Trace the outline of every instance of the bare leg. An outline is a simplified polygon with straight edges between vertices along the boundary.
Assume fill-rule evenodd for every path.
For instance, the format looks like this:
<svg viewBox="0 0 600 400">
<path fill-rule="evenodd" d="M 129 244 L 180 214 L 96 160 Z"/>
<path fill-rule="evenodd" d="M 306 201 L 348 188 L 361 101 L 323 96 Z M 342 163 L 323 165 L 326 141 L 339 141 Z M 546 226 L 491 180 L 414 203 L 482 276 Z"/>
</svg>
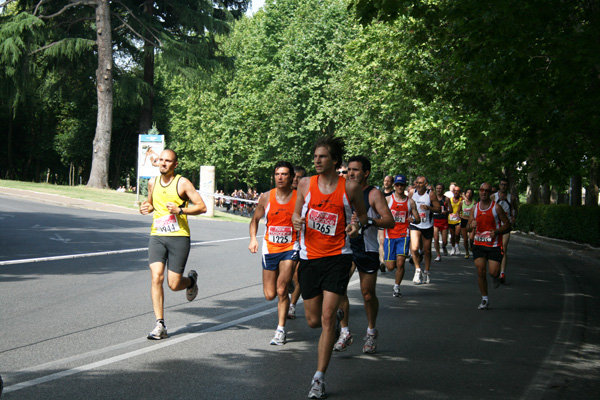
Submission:
<svg viewBox="0 0 600 400">
<path fill-rule="evenodd" d="M 376 293 L 376 289 L 377 273 L 369 274 L 363 273 L 359 271 L 362 295 L 363 297 L 365 310 L 368 322 L 368 327 L 373 330 L 376 326 L 377 314 L 378 316 L 379 302 Z"/>
</svg>

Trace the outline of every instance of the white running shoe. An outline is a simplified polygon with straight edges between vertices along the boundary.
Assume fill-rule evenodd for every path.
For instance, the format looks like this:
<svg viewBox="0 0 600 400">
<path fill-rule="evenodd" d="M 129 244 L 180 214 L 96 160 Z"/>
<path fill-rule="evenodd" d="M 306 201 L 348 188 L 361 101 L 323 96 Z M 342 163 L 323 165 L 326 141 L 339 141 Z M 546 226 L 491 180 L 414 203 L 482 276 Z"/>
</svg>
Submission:
<svg viewBox="0 0 600 400">
<path fill-rule="evenodd" d="M 313 379 L 311 383 L 311 388 L 308 395 L 308 398 L 321 399 L 326 398 L 325 388 L 325 384 L 323 380 L 321 379 Z"/>
<path fill-rule="evenodd" d="M 282 331 L 278 330 L 275 331 L 275 335 L 273 338 L 270 343 L 272 345 L 282 345 L 286 344 L 286 333 Z"/>
<path fill-rule="evenodd" d="M 296 317 L 296 308 L 294 305 L 290 304 L 287 316 L 288 319 L 295 319 Z"/>
<path fill-rule="evenodd" d="M 423 274 L 423 283 L 428 284 L 430 283 L 430 272 L 428 271 L 424 271 Z"/>
<path fill-rule="evenodd" d="M 460 255 L 460 253 L 461 255 L 460 250 L 458 243 L 455 247 L 455 255 Z"/>
<path fill-rule="evenodd" d="M 487 310 L 489 306 L 489 300 L 483 299 L 482 299 L 481 303 L 478 307 L 479 310 Z"/>
<path fill-rule="evenodd" d="M 344 351 L 352 344 L 353 344 L 353 337 L 350 332 L 350 331 L 346 332 L 341 332 L 337 341 L 334 345 L 334 350 L 339 352 Z"/>
<path fill-rule="evenodd" d="M 402 294 L 400 292 L 399 285 L 398 287 L 394 287 L 393 290 L 393 297 L 401 298 L 402 296 Z"/>
<path fill-rule="evenodd" d="M 440 262 L 441 260 L 441 256 L 439 255 L 433 260 L 436 262 Z"/>
<path fill-rule="evenodd" d="M 455 249 L 456 248 L 452 247 L 450 253 L 451 256 L 455 255 Z"/>
<path fill-rule="evenodd" d="M 167 330 L 165 326 L 159 322 L 157 322 L 155 327 L 147 336 L 148 339 L 153 340 L 159 340 L 168 337 Z"/>
<path fill-rule="evenodd" d="M 421 284 L 422 277 L 421 274 L 421 270 L 417 270 L 416 272 L 415 270 L 415 274 L 413 279 L 413 283 L 416 284 Z"/>
<path fill-rule="evenodd" d="M 375 353 L 377 345 L 377 342 L 378 332 L 376 329 L 375 334 L 372 335 L 368 334 L 362 339 L 366 341 L 363 347 L 363 353 L 367 353 L 370 354 Z"/>
<path fill-rule="evenodd" d="M 186 297 L 189 302 L 193 301 L 196 297 L 198 293 L 198 287 L 197 283 L 198 279 L 198 275 L 196 271 L 192 270 L 188 273 L 188 277 L 193 280 L 194 280 L 194 284 L 191 288 L 187 288 L 186 291 Z"/>
</svg>

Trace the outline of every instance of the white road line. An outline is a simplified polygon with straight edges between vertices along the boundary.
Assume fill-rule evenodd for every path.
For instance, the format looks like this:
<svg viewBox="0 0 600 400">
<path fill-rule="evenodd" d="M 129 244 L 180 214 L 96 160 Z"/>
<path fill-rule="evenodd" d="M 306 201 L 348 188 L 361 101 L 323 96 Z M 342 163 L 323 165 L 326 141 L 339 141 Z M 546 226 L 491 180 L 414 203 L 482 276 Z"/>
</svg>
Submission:
<svg viewBox="0 0 600 400">
<path fill-rule="evenodd" d="M 101 256 L 113 255 L 147 251 L 148 247 L 131 249 L 90 253 L 75 254 L 59 256 L 46 257 L 15 260 L 0 261 L 0 266 L 20 264 L 42 262 L 70 259 L 74 259 Z M 202 242 L 197 242 L 191 243 L 191 246 L 199 246 L 218 243 L 241 240 L 247 240 L 251 237 L 239 237 L 241 238 L 226 239 Z"/>
<path fill-rule="evenodd" d="M 197 338 L 211 332 L 215 332 L 273 313 L 277 311 L 277 306 L 272 308 L 240 318 L 235 320 L 210 327 L 195 333 L 184 334 L 179 337 L 169 339 L 148 347 L 105 359 L 100 361 L 84 365 L 27 381 L 4 387 L 4 393 L 7 393 L 16 391 L 73 375 L 129 359 L 141 355 L 162 349 L 169 346 L 185 342 L 189 340 Z M 124 346 L 122 345 L 111 346 L 103 349 L 107 351 Z M 359 283 L 359 279 L 356 278 L 348 284 L 349 287 Z M 101 352 L 103 348 L 94 352 L 86 353 L 88 355 Z M 30 369 L 29 371 L 39 370 L 41 366 Z M 125 343 L 132 344 L 141 340 L 135 340 Z M 80 358 L 76 356 L 62 361 Z M 303 303 L 300 298 L 298 304 Z M 43 366 L 48 366 L 49 363 Z"/>
</svg>

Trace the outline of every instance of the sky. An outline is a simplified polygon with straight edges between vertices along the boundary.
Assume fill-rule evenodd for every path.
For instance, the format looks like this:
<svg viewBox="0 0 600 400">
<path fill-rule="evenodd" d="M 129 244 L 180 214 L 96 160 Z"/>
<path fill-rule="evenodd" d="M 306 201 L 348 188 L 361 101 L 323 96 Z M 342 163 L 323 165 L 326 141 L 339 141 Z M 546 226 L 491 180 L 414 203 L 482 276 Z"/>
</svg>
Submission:
<svg viewBox="0 0 600 400">
<path fill-rule="evenodd" d="M 254 14 L 259 8 L 263 6 L 264 2 L 264 0 L 252 0 L 251 9 L 250 7 L 247 13 L 249 15 L 250 15 Z"/>
</svg>

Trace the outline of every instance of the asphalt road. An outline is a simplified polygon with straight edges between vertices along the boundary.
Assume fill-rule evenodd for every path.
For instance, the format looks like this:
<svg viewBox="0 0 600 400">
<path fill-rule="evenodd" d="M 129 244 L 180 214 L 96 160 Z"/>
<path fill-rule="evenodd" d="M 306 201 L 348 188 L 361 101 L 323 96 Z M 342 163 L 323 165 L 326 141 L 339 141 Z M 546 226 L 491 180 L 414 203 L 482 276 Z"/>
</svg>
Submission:
<svg viewBox="0 0 600 400">
<path fill-rule="evenodd" d="M 249 254 L 247 224 L 192 219 L 191 224 L 193 245 L 187 267 L 200 273 L 200 295 L 189 304 L 183 292 L 165 291 L 166 320 L 170 338 L 151 342 L 144 337 L 153 327 L 146 249 L 151 216 L 69 208 L 0 195 L 0 374 L 4 381 L 3 399 L 226 399 L 279 399 L 306 398 L 316 365 L 316 347 L 320 331 L 307 328 L 301 304 L 298 319 L 287 322 L 289 342 L 284 346 L 269 346 L 276 323 L 276 303 L 263 300 L 260 256 Z M 378 352 L 372 356 L 361 353 L 366 321 L 355 275 L 350 283 L 350 326 L 356 341 L 345 353 L 334 353 L 326 379 L 329 397 L 340 399 L 515 399 L 590 399 L 600 393 L 600 301 L 598 295 L 600 264 L 594 253 L 563 244 L 512 235 L 507 284 L 490 292 L 491 310 L 478 311 L 479 298 L 473 261 L 451 256 L 432 266 L 432 284 L 413 286 L 411 268 L 402 287 L 403 299 L 391 297 L 392 273 L 379 274 L 378 293 L 380 299 Z"/>
</svg>

